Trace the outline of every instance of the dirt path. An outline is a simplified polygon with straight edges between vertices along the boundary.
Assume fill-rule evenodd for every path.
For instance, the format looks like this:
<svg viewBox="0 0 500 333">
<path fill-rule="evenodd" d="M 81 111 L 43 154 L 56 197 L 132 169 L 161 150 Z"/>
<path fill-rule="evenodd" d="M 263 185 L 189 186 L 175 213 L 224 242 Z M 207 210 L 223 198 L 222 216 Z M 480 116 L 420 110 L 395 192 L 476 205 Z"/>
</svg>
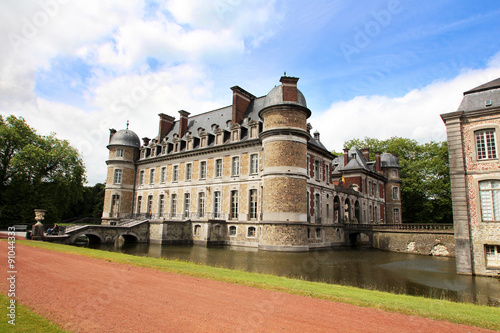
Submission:
<svg viewBox="0 0 500 333">
<path fill-rule="evenodd" d="M 72 332 L 414 332 L 489 332 L 487 330 L 387 312 L 345 304 L 219 282 L 109 262 L 75 255 L 59 253 L 18 245 L 16 249 L 17 267 L 17 300 Z M 5 264 L 7 255 L 7 242 L 0 242 L 0 261 Z M 3 293 L 7 290 L 6 278 L 2 278 L 0 283 Z"/>
</svg>

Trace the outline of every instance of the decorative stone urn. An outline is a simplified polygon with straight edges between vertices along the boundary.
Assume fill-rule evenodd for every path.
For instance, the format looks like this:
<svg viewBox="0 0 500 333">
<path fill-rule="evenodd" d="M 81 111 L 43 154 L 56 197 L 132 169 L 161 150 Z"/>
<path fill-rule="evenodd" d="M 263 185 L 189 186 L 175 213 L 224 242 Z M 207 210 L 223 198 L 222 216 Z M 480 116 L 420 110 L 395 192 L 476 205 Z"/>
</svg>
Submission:
<svg viewBox="0 0 500 333">
<path fill-rule="evenodd" d="M 46 210 L 40 209 L 35 209 L 35 219 L 37 222 L 32 228 L 32 239 L 35 240 L 43 240 L 44 236 L 44 227 L 41 221 L 44 220 L 44 216 L 46 212 Z"/>
</svg>

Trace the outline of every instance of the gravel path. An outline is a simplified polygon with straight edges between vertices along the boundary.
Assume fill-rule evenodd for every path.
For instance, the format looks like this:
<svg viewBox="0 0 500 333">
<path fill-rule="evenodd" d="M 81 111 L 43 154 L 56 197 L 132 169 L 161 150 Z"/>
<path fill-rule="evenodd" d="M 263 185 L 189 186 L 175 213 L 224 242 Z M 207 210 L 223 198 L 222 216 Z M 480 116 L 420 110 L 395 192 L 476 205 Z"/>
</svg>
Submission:
<svg viewBox="0 0 500 333">
<path fill-rule="evenodd" d="M 16 299 L 43 316 L 49 318 L 71 332 L 413 332 L 489 332 L 488 330 L 388 312 L 346 304 L 259 289 L 121 264 L 75 255 L 47 251 L 17 244 L 16 249 L 17 268 Z M 7 261 L 7 242 L 0 242 L 0 259 L 3 264 Z M 8 289 L 5 277 L 0 284 L 3 293 Z"/>
</svg>

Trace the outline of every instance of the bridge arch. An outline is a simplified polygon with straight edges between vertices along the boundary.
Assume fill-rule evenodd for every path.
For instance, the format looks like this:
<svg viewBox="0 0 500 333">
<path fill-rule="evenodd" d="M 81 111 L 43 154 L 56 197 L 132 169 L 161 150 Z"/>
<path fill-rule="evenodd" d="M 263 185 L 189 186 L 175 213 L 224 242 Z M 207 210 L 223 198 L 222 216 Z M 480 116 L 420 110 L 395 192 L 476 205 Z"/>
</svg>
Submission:
<svg viewBox="0 0 500 333">
<path fill-rule="evenodd" d="M 136 243 L 140 241 L 140 239 L 138 235 L 132 232 L 129 232 L 125 233 L 119 233 L 113 238 L 113 242 L 116 242 L 119 238 L 121 236 L 127 244 L 128 243 Z"/>
<path fill-rule="evenodd" d="M 87 232 L 83 231 L 83 232 L 78 233 L 71 237 L 70 244 L 74 244 L 75 241 L 80 237 L 86 236 L 88 239 L 90 244 L 91 243 L 104 243 L 104 239 L 99 234 L 92 232 Z"/>
</svg>

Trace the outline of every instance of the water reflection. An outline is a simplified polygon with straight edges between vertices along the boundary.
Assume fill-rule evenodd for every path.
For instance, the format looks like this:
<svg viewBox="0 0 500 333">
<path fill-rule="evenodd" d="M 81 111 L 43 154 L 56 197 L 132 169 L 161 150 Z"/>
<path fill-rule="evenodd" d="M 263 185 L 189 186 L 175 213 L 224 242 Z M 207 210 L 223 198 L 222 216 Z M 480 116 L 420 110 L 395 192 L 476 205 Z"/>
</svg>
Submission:
<svg viewBox="0 0 500 333">
<path fill-rule="evenodd" d="M 271 274 L 314 281 L 346 285 L 412 295 L 495 306 L 500 306 L 500 280 L 496 278 L 464 276 L 455 274 L 455 259 L 388 252 L 366 248 L 338 248 L 309 252 L 278 252 L 258 251 L 254 249 L 234 247 L 222 247 L 210 248 L 198 246 L 181 246 L 132 243 L 124 243 L 114 245 L 90 244 L 89 247 L 135 255 L 184 260 L 207 265 L 254 272 Z"/>
</svg>

